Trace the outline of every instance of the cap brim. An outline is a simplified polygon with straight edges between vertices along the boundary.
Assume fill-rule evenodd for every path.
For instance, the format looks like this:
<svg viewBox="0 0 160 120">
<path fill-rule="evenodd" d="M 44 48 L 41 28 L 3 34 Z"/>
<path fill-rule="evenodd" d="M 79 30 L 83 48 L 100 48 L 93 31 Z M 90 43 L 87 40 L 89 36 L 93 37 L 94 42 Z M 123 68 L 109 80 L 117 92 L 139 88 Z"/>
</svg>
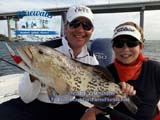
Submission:
<svg viewBox="0 0 160 120">
<path fill-rule="evenodd" d="M 139 31 L 135 28 L 133 26 L 125 25 L 127 26 L 122 26 L 116 29 L 115 28 L 115 32 L 112 39 L 113 40 L 119 36 L 126 35 L 132 36 L 133 37 L 142 43 L 141 35 Z"/>
</svg>

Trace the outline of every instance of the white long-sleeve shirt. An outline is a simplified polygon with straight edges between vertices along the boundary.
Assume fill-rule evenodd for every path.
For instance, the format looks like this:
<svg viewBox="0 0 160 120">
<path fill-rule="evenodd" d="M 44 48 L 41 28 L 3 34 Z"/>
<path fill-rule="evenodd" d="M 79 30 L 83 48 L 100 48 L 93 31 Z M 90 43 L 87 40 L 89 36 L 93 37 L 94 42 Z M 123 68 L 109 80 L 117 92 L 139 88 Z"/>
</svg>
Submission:
<svg viewBox="0 0 160 120">
<path fill-rule="evenodd" d="M 37 99 L 43 102 L 48 103 L 64 104 L 70 102 L 68 101 L 58 101 L 61 97 L 65 98 L 69 100 L 74 99 L 74 97 L 72 96 L 67 96 L 69 95 L 64 96 L 60 96 L 56 95 L 56 92 L 52 94 L 55 94 L 55 101 L 53 102 L 50 101 L 48 97 L 47 90 L 47 86 L 46 86 L 39 81 L 40 80 L 36 80 L 33 82 L 31 82 L 29 75 L 27 72 L 25 72 L 23 77 L 21 81 L 20 80 L 19 89 L 19 94 L 22 100 L 26 103 L 32 102 L 33 100 Z M 62 53 L 63 53 L 68 56 L 73 58 L 83 63 L 85 63 L 93 65 L 98 65 L 98 62 L 95 56 L 94 55 L 90 55 L 88 51 L 87 46 L 84 46 L 80 54 L 75 58 L 74 57 L 72 49 L 68 46 L 68 44 L 67 40 L 64 39 L 66 38 L 62 38 L 62 46 L 54 49 L 56 49 Z"/>
</svg>

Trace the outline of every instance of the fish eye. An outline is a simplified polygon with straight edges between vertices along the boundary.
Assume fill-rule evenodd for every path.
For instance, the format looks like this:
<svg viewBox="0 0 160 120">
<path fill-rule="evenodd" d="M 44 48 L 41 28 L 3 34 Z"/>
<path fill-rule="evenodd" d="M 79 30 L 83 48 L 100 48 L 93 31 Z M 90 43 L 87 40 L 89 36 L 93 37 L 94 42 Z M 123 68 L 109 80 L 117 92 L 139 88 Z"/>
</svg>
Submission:
<svg viewBox="0 0 160 120">
<path fill-rule="evenodd" d="M 43 54 L 43 51 L 41 50 L 37 51 L 40 53 L 38 54 Z"/>
</svg>

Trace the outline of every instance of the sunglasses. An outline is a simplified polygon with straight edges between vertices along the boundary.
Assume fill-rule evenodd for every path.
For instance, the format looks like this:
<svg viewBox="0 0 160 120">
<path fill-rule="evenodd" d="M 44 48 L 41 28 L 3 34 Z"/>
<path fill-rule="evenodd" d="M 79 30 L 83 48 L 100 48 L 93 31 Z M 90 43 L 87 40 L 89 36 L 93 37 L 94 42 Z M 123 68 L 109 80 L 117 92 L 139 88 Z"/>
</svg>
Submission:
<svg viewBox="0 0 160 120">
<path fill-rule="evenodd" d="M 75 29 L 79 27 L 81 24 L 82 26 L 82 28 L 87 31 L 91 30 L 93 27 L 92 23 L 88 22 L 81 22 L 78 20 L 73 20 L 73 21 L 69 23 L 69 25 L 70 27 Z"/>
<path fill-rule="evenodd" d="M 125 43 L 129 48 L 132 48 L 137 46 L 141 43 L 137 40 L 116 40 L 114 41 L 113 42 L 113 47 L 119 48 L 123 48 L 124 46 Z"/>
</svg>

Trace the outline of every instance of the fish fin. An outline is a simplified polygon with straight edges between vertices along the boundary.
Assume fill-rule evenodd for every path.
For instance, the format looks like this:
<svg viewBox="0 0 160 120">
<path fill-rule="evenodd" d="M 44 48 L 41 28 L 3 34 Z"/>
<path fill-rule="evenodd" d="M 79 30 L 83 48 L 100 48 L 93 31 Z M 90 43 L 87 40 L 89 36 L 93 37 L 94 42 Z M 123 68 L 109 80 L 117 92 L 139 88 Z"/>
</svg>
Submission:
<svg viewBox="0 0 160 120">
<path fill-rule="evenodd" d="M 130 96 L 130 100 L 138 106 L 140 106 L 140 105 L 142 102 L 142 100 L 136 95 L 134 96 Z"/>
<path fill-rule="evenodd" d="M 55 80 L 55 87 L 54 87 L 57 93 L 61 95 L 63 95 L 68 94 L 70 90 L 70 86 L 65 82 L 61 80 Z"/>
<path fill-rule="evenodd" d="M 138 105 L 139 107 L 142 102 L 142 101 L 137 95 L 135 96 L 131 96 L 129 97 L 129 101 L 122 102 L 124 103 L 124 104 L 128 109 L 128 110 L 134 114 L 136 114 L 136 113 L 138 109 Z"/>
<path fill-rule="evenodd" d="M 47 90 L 48 96 L 50 101 L 53 102 L 54 102 L 55 96 L 56 96 L 55 89 L 50 87 L 48 87 Z"/>
<path fill-rule="evenodd" d="M 139 108 L 135 105 L 137 104 L 135 104 L 131 101 L 125 101 L 123 102 L 125 106 L 126 106 L 128 110 L 134 114 L 136 114 L 136 113 L 138 109 Z"/>
<path fill-rule="evenodd" d="M 16 64 L 20 64 L 22 61 L 22 60 L 19 56 L 15 54 L 14 50 L 6 43 L 5 44 L 12 58 Z"/>
<path fill-rule="evenodd" d="M 94 71 L 97 75 L 98 74 L 103 78 L 104 78 L 109 81 L 114 82 L 114 79 L 112 75 L 107 68 L 105 68 L 99 65 L 95 65 L 93 68 L 93 73 Z"/>
<path fill-rule="evenodd" d="M 94 73 L 95 72 L 97 74 L 101 75 L 103 79 L 104 77 L 106 80 L 114 82 L 115 81 L 112 75 L 107 68 L 103 67 L 99 65 L 91 65 L 86 63 L 82 63 L 74 59 L 71 59 L 77 63 L 81 64 L 83 67 L 86 67 L 86 69 L 92 69 Z"/>
</svg>

